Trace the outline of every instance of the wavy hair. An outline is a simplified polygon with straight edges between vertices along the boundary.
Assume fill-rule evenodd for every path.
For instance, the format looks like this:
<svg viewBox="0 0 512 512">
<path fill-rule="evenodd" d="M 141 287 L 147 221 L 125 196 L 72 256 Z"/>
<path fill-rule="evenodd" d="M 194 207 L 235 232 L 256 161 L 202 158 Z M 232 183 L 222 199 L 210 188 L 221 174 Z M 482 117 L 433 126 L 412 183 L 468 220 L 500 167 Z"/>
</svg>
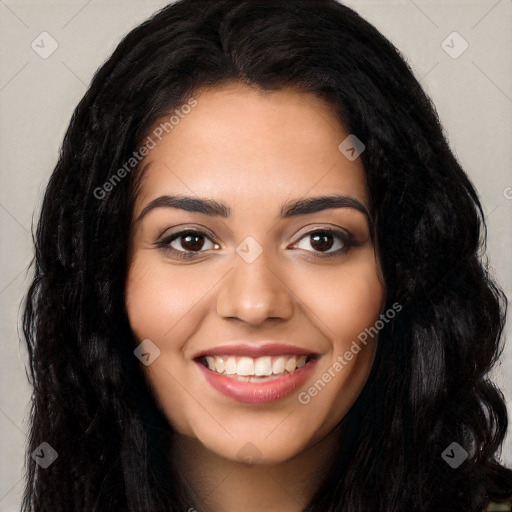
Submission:
<svg viewBox="0 0 512 512">
<path fill-rule="evenodd" d="M 395 46 L 353 10 L 333 0 L 181 0 L 166 7 L 130 32 L 97 72 L 72 117 L 45 194 L 35 235 L 34 277 L 24 303 L 24 332 L 29 353 L 32 395 L 30 432 L 26 456 L 26 483 L 22 508 L 23 512 L 182 511 L 194 506 L 168 456 L 173 429 L 158 407 L 133 350 L 136 344 L 126 314 L 124 290 L 129 262 L 129 234 L 138 170 L 104 188 L 139 146 L 154 122 L 181 106 L 200 88 L 239 82 L 265 91 L 290 87 L 325 99 L 348 133 L 354 133 L 367 147 L 362 154 L 378 253 L 387 292 L 387 307 L 398 301 L 404 308 L 380 333 L 376 357 L 365 388 L 345 418 L 344 440 L 337 462 L 305 510 L 317 512 L 481 510 L 488 496 L 504 497 L 512 494 L 512 471 L 499 463 L 500 448 L 507 428 L 507 413 L 502 393 L 487 377 L 500 355 L 507 298 L 490 276 L 484 257 L 486 232 L 484 216 L 476 191 L 450 149 L 434 107 Z M 467 461 L 453 470 L 440 455 L 454 441 L 468 451 Z M 44 470 L 30 456 L 43 441 L 58 451 L 58 458 Z"/>
</svg>

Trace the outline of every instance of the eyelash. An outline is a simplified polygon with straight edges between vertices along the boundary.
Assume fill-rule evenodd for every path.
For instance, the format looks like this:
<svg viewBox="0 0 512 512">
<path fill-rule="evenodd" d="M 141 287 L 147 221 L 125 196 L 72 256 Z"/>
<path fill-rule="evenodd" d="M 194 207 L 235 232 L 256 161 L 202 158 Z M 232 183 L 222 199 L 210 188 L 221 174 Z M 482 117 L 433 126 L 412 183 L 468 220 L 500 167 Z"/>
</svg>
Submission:
<svg viewBox="0 0 512 512">
<path fill-rule="evenodd" d="M 320 258 L 325 258 L 338 257 L 344 255 L 353 247 L 357 247 L 363 244 L 356 241 L 354 237 L 349 233 L 337 230 L 325 229 L 315 229 L 303 235 L 294 245 L 298 243 L 305 238 L 319 233 L 332 235 L 339 238 L 343 246 L 341 249 L 328 253 L 324 253 L 318 252 L 313 254 Z M 186 252 L 177 250 L 170 246 L 173 241 L 190 234 L 210 239 L 213 243 L 217 243 L 210 235 L 202 231 L 188 229 L 171 235 L 159 241 L 155 244 L 159 247 L 166 253 L 171 253 L 172 255 L 182 259 L 190 260 L 195 258 L 204 251 L 196 251 Z"/>
</svg>

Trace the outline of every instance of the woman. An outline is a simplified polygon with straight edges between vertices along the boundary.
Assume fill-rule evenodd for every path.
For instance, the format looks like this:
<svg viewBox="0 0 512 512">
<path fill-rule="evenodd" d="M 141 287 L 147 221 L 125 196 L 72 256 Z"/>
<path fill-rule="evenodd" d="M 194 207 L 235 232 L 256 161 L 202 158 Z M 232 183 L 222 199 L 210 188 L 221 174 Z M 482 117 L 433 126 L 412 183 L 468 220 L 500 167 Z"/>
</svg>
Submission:
<svg viewBox="0 0 512 512">
<path fill-rule="evenodd" d="M 24 323 L 34 388 L 32 423 L 23 510 L 152 511 L 182 510 L 379 511 L 483 510 L 489 498 L 506 499 L 512 492 L 512 472 L 496 460 L 508 424 L 503 395 L 486 377 L 500 354 L 505 298 L 480 261 L 485 225 L 477 194 L 449 148 L 432 105 L 393 45 L 353 11 L 332 0 L 222 1 L 182 0 L 165 8 L 130 33 L 96 75 L 74 115 L 46 193 L 36 238 L 35 277 L 27 298 Z"/>
</svg>

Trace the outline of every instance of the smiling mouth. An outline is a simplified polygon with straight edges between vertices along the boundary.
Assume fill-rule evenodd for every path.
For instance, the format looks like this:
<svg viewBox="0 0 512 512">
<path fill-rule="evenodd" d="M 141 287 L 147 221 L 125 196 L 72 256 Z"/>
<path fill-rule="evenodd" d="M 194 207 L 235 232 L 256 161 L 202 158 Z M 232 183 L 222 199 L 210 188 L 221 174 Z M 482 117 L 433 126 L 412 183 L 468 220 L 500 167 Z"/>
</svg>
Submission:
<svg viewBox="0 0 512 512">
<path fill-rule="evenodd" d="M 239 357 L 225 354 L 227 355 L 216 355 L 204 356 L 197 359 L 201 364 L 214 373 L 242 382 L 263 383 L 282 378 L 293 373 L 307 365 L 314 360 L 314 356 L 298 355 L 263 356 L 255 358 L 244 356 Z"/>
</svg>

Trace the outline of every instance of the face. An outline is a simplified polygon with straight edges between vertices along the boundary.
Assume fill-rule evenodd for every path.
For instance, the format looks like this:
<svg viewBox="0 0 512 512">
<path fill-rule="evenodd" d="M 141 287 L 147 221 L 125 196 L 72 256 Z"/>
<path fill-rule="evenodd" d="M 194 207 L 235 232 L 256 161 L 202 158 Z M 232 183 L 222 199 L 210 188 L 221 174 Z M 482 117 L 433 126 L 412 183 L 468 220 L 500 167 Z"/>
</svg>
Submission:
<svg viewBox="0 0 512 512">
<path fill-rule="evenodd" d="M 139 343 L 144 341 L 149 363 L 144 368 L 158 404 L 176 431 L 197 440 L 206 450 L 235 461 L 248 456 L 263 463 L 284 461 L 306 450 L 333 431 L 358 397 L 367 379 L 374 358 L 377 336 L 364 336 L 365 329 L 375 326 L 383 310 L 384 294 L 367 215 L 368 203 L 364 168 L 359 158 L 350 159 L 338 148 L 348 135 L 332 113 L 333 109 L 313 95 L 287 90 L 263 93 L 237 84 L 196 92 L 197 105 L 158 142 L 142 163 L 144 175 L 134 209 L 132 232 L 132 258 L 126 285 L 126 305 L 131 327 Z"/>
</svg>

